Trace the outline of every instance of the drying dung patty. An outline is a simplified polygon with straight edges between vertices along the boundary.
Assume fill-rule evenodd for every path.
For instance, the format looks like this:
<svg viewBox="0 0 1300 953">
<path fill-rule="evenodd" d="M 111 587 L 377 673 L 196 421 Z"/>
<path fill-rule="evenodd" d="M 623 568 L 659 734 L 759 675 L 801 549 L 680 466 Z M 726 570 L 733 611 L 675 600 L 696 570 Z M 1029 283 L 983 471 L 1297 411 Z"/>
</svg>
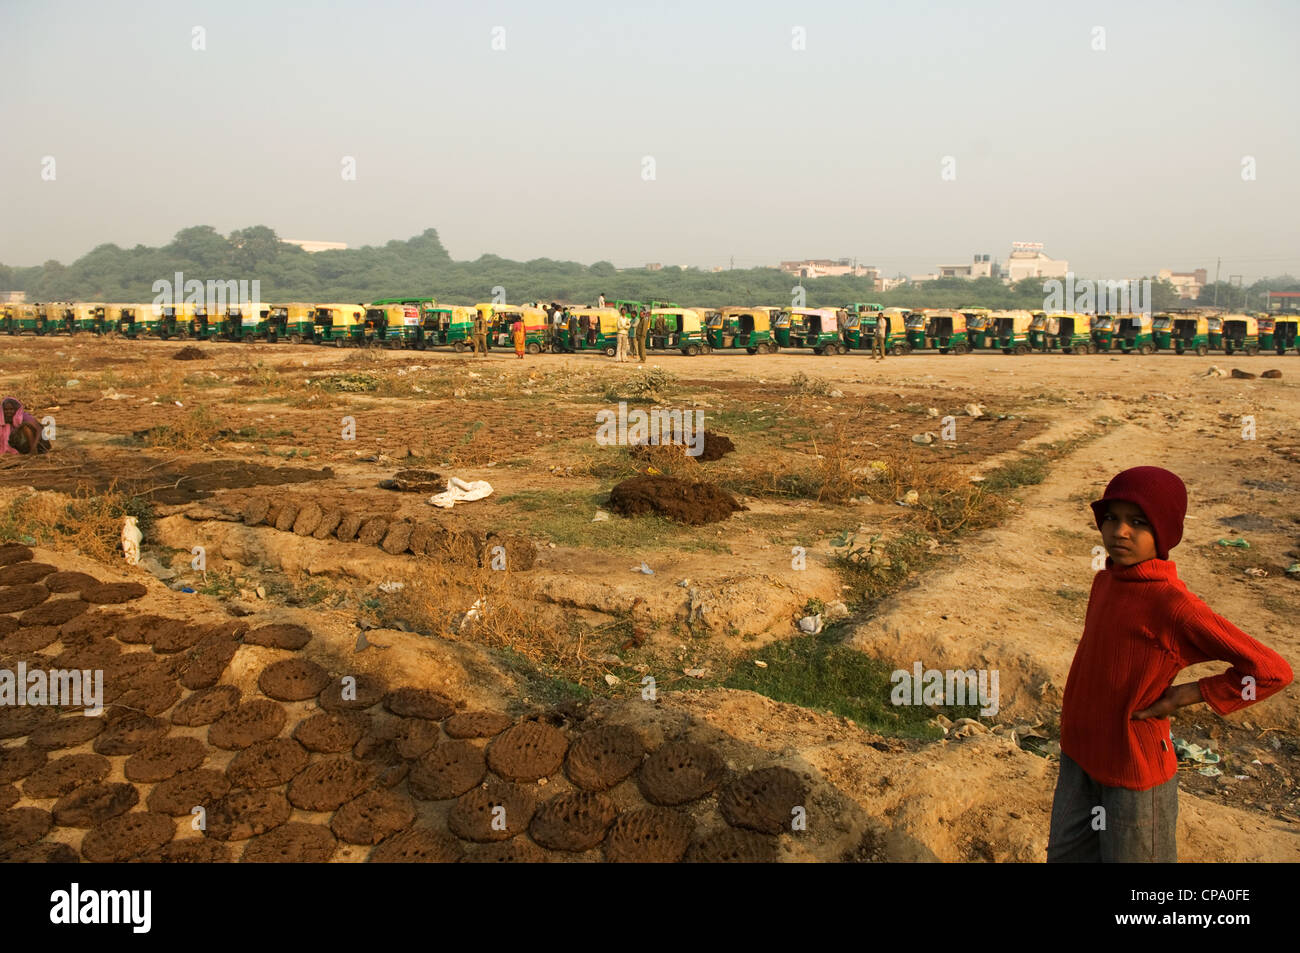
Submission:
<svg viewBox="0 0 1300 953">
<path fill-rule="evenodd" d="M 286 783 L 308 766 L 309 754 L 303 746 L 293 739 L 272 739 L 251 746 L 238 753 L 228 764 L 226 772 L 234 788 L 270 788 Z"/>
<path fill-rule="evenodd" d="M 229 750 L 242 749 L 258 742 L 277 737 L 287 721 L 287 714 L 283 706 L 276 702 L 265 699 L 256 699 L 244 703 L 222 716 L 208 730 L 208 740 L 213 746 Z"/>
<path fill-rule="evenodd" d="M 202 837 L 188 837 L 181 840 L 173 840 L 159 849 L 140 855 L 136 860 L 146 863 L 193 863 L 198 864 L 227 863 L 231 861 L 230 850 L 225 844 Z"/>
<path fill-rule="evenodd" d="M 387 689 L 387 684 L 381 677 L 365 673 L 349 673 L 333 678 L 318 696 L 318 706 L 327 711 L 361 711 L 369 708 L 383 700 Z"/>
<path fill-rule="evenodd" d="M 408 541 L 408 551 L 417 555 L 423 555 L 436 527 L 432 524 L 422 522 L 413 525 Z"/>
<path fill-rule="evenodd" d="M 408 779 L 408 786 L 413 796 L 425 800 L 443 800 L 458 797 L 481 782 L 486 774 L 486 765 L 482 751 L 468 741 L 453 740 L 436 745 L 412 766 Z"/>
<path fill-rule="evenodd" d="M 368 725 L 366 717 L 359 713 L 335 712 L 321 712 L 300 721 L 293 731 L 293 737 L 304 747 L 310 751 L 325 753 L 339 753 L 349 750 L 360 740 Z"/>
<path fill-rule="evenodd" d="M 204 627 L 188 623 L 183 620 L 173 619 L 163 624 L 152 632 L 149 641 L 155 652 L 169 654 L 183 651 L 192 648 L 204 638 L 206 633 Z"/>
<path fill-rule="evenodd" d="M 52 625 L 47 625 L 18 628 L 15 620 L 15 629 L 0 639 L 0 651 L 8 653 L 19 653 L 36 652 L 60 640 L 61 636 L 60 627 Z"/>
<path fill-rule="evenodd" d="M 805 804 L 807 792 L 801 778 L 794 772 L 784 767 L 770 767 L 751 772 L 733 780 L 719 792 L 718 805 L 721 813 L 730 825 L 773 835 L 789 830 L 795 809 Z"/>
<path fill-rule="evenodd" d="M 4 855 L 2 859 L 5 863 L 26 864 L 42 864 L 46 863 L 63 864 L 78 864 L 82 861 L 76 850 L 66 843 L 43 841 Z"/>
<path fill-rule="evenodd" d="M 416 759 L 429 752 L 440 739 L 440 731 L 437 723 L 417 718 L 401 719 L 392 740 L 397 754 L 403 759 Z"/>
<path fill-rule="evenodd" d="M 629 516 L 655 513 L 667 519 L 690 525 L 701 525 L 725 519 L 735 512 L 747 509 L 725 490 L 713 483 L 689 481 L 661 475 L 640 475 L 618 483 L 610 491 L 609 508 L 618 515 Z"/>
<path fill-rule="evenodd" d="M 95 669 L 117 658 L 122 653 L 122 647 L 110 638 L 86 643 L 77 643 L 67 647 L 53 659 L 51 665 L 55 668 Z"/>
<path fill-rule="evenodd" d="M 311 534 L 313 538 L 320 540 L 328 538 L 335 533 L 344 515 L 343 510 L 336 508 L 329 508 L 324 510 L 316 528 Z"/>
<path fill-rule="evenodd" d="M 280 531 L 288 531 L 292 530 L 298 514 L 299 508 L 298 503 L 287 501 L 282 504 L 280 509 L 276 516 L 274 524 L 275 528 Z"/>
<path fill-rule="evenodd" d="M 111 768 L 109 760 L 98 754 L 74 754 L 61 757 L 47 763 L 27 777 L 23 785 L 23 793 L 28 799 L 60 798 L 82 784 L 98 782 L 106 778 Z"/>
<path fill-rule="evenodd" d="M 37 747 L 53 749 L 73 747 L 91 740 L 102 731 L 106 723 L 102 716 L 88 717 L 79 713 L 75 713 L 43 725 L 33 730 L 29 738 L 29 743 Z"/>
<path fill-rule="evenodd" d="M 463 862 L 472 863 L 543 863 L 548 861 L 548 854 L 525 838 L 515 838 L 508 841 L 480 845 L 467 852 Z"/>
<path fill-rule="evenodd" d="M 27 736 L 42 726 L 54 724 L 60 718 L 54 709 L 47 706 L 0 706 L 0 739 L 14 738 Z"/>
<path fill-rule="evenodd" d="M 98 584 L 99 580 L 87 573 L 74 571 L 62 571 L 53 573 L 43 578 L 42 582 L 51 593 L 77 592 L 86 586 Z"/>
<path fill-rule="evenodd" d="M 47 600 L 50 594 L 48 589 L 39 583 L 28 585 L 14 585 L 0 588 L 0 609 L 9 613 L 27 610 L 42 603 Z"/>
<path fill-rule="evenodd" d="M 86 860 L 95 863 L 119 863 L 130 859 L 148 851 L 157 850 L 173 839 L 176 829 L 176 823 L 166 815 L 143 812 L 133 812 L 110 819 L 87 833 L 81 843 L 81 851 Z"/>
<path fill-rule="evenodd" d="M 142 584 L 134 582 L 121 582 L 117 583 L 100 583 L 80 589 L 80 596 L 86 602 L 96 604 L 121 604 L 143 597 L 147 592 L 147 587 Z"/>
<path fill-rule="evenodd" d="M 28 546 L 18 543 L 11 542 L 0 545 L 0 567 L 8 566 L 32 559 L 34 554 Z"/>
<path fill-rule="evenodd" d="M 0 615 L 0 639 L 18 630 L 20 626 L 16 618 L 9 616 Z"/>
<path fill-rule="evenodd" d="M 130 687 L 124 683 L 130 680 L 139 677 L 147 670 L 164 671 L 163 663 L 156 659 L 152 652 L 140 651 L 120 654 L 102 664 L 105 682 L 111 684 L 123 683 L 124 689 Z"/>
<path fill-rule="evenodd" d="M 272 500 L 268 508 L 265 518 L 265 524 L 274 528 L 279 514 L 284 504 L 280 501 Z"/>
<path fill-rule="evenodd" d="M 200 740 L 194 737 L 183 736 L 161 739 L 151 742 L 135 754 L 129 757 L 123 766 L 124 775 L 130 781 L 144 783 L 155 783 L 163 781 L 180 773 L 198 768 L 206 758 L 206 748 Z"/>
<path fill-rule="evenodd" d="M 640 737 L 634 730 L 623 726 L 605 726 L 584 733 L 570 747 L 566 760 L 566 770 L 570 780 L 579 787 L 592 791 L 605 791 L 626 779 L 641 763 L 645 749 Z"/>
<path fill-rule="evenodd" d="M 44 766 L 48 760 L 48 753 L 43 749 L 24 744 L 16 746 L 0 748 L 0 783 L 9 783 L 29 776 Z"/>
<path fill-rule="evenodd" d="M 286 824 L 292 812 L 292 807 L 282 792 L 272 789 L 254 789 L 233 792 L 213 802 L 207 810 L 205 835 L 223 841 L 245 840 Z"/>
<path fill-rule="evenodd" d="M 309 501 L 300 508 L 294 521 L 292 528 L 295 535 L 305 537 L 313 534 L 319 525 L 323 514 L 322 508 L 313 501 Z"/>
<path fill-rule="evenodd" d="M 477 787 L 463 794 L 451 808 L 447 820 L 449 830 L 458 837 L 478 842 L 506 840 L 526 831 L 536 809 L 536 800 L 531 788 L 503 782 L 489 781 L 486 785 Z"/>
<path fill-rule="evenodd" d="M 38 841 L 48 832 L 52 825 L 51 812 L 35 807 L 21 807 L 0 812 L 0 857 L 16 849 L 25 847 Z"/>
<path fill-rule="evenodd" d="M 258 686 L 262 692 L 272 698 L 284 701 L 300 701 L 316 696 L 329 684 L 330 678 L 325 669 L 314 662 L 301 658 L 291 658 L 272 663 L 261 672 L 258 679 Z"/>
<path fill-rule="evenodd" d="M 534 781 L 552 774 L 560 767 L 568 746 L 568 740 L 562 732 L 550 725 L 535 721 L 524 721 L 506 730 L 492 741 L 487 750 L 487 763 L 498 776 L 513 781 Z"/>
<path fill-rule="evenodd" d="M 7 567 L 0 575 L 6 585 L 22 585 L 36 583 L 57 572 L 57 567 L 49 564 L 25 561 Z"/>
<path fill-rule="evenodd" d="M 374 546 L 380 543 L 388 529 L 389 521 L 383 517 L 375 516 L 367 520 L 360 528 L 357 534 L 357 541 L 363 545 Z"/>
<path fill-rule="evenodd" d="M 361 526 L 366 519 L 364 515 L 348 511 L 344 513 L 336 530 L 336 537 L 339 541 L 346 542 L 354 541 Z"/>
<path fill-rule="evenodd" d="M 451 715 L 455 710 L 454 702 L 445 696 L 432 690 L 409 687 L 403 687 L 390 692 L 384 699 L 384 706 L 389 712 L 402 717 L 411 717 L 439 721 Z"/>
<path fill-rule="evenodd" d="M 647 807 L 618 815 L 609 830 L 604 843 L 604 853 L 607 861 L 641 863 L 676 863 L 681 861 L 688 849 L 695 825 L 691 817 L 684 813 L 661 807 Z"/>
<path fill-rule="evenodd" d="M 60 626 L 86 611 L 90 605 L 78 599 L 65 597 L 46 601 L 23 612 L 19 617 L 19 622 L 23 627 L 52 625 Z"/>
<path fill-rule="evenodd" d="M 302 648 L 311 640 L 311 631 L 300 625 L 288 623 L 278 623 L 252 629 L 244 637 L 244 643 L 278 649 L 295 650 Z"/>
<path fill-rule="evenodd" d="M 778 859 L 778 840 L 750 831 L 725 828 L 693 844 L 688 851 L 686 861 L 692 863 L 772 863 Z"/>
<path fill-rule="evenodd" d="M 493 737 L 511 726 L 513 719 L 502 713 L 487 711 L 476 711 L 472 712 L 458 712 L 447 719 L 442 725 L 450 738 L 488 738 Z"/>
<path fill-rule="evenodd" d="M 241 863 L 324 863 L 329 861 L 335 852 L 337 845 L 334 835 L 324 826 L 299 822 L 291 822 L 250 840 L 240 857 Z"/>
<path fill-rule="evenodd" d="M 139 711 L 115 707 L 108 712 L 106 729 L 94 739 L 93 749 L 99 754 L 114 756 L 134 754 L 151 742 L 161 739 L 169 730 L 166 722 Z"/>
<path fill-rule="evenodd" d="M 199 806 L 206 808 L 225 796 L 230 791 L 230 783 L 223 772 L 212 768 L 200 768 L 178 774 L 156 785 L 150 793 L 147 801 L 149 810 L 174 816 L 190 815 L 194 807 Z"/>
<path fill-rule="evenodd" d="M 179 655 L 179 681 L 182 686 L 192 690 L 205 689 L 216 685 L 239 648 L 239 642 L 220 633 L 213 633 L 206 636 L 192 648 L 185 651 Z"/>
<path fill-rule="evenodd" d="M 705 796 L 714 790 L 723 777 L 725 766 L 716 751 L 704 745 L 686 742 L 673 742 L 663 746 L 652 754 L 643 764 L 638 776 L 639 786 L 644 796 L 652 803 L 664 806 L 678 806 Z"/>
<path fill-rule="evenodd" d="M 242 512 L 242 519 L 245 524 L 251 526 L 260 525 L 265 522 L 270 508 L 270 501 L 264 497 L 253 497 L 245 502 Z"/>
<path fill-rule="evenodd" d="M 139 794 L 134 785 L 125 783 L 95 782 L 79 786 L 57 800 L 53 807 L 52 812 L 55 823 L 62 827 L 91 828 L 134 807 L 139 802 Z"/>
<path fill-rule="evenodd" d="M 554 850 L 580 852 L 594 848 L 604 837 L 617 812 L 614 803 L 605 795 L 589 791 L 576 791 L 554 797 L 539 808 L 532 819 L 529 830 L 533 839 L 542 846 Z"/>
<path fill-rule="evenodd" d="M 361 845 L 374 845 L 406 828 L 414 821 L 416 814 L 415 806 L 409 798 L 394 792 L 372 790 L 340 807 L 331 818 L 330 825 L 332 831 L 339 839 L 347 843 Z"/>
<path fill-rule="evenodd" d="M 239 705 L 240 689 L 231 685 L 217 685 L 194 692 L 176 705 L 171 714 L 172 723 L 179 726 L 201 726 L 211 724 L 228 712 L 233 710 Z"/>
<path fill-rule="evenodd" d="M 424 828 L 397 833 L 370 851 L 367 861 L 373 863 L 457 863 L 464 855 L 464 849 L 456 839 L 443 832 Z"/>
<path fill-rule="evenodd" d="M 395 521 L 389 525 L 380 545 L 385 552 L 395 555 L 405 552 L 408 548 L 413 527 L 411 523 L 403 521 Z"/>
<path fill-rule="evenodd" d="M 16 804 L 20 797 L 19 789 L 11 784 L 0 784 L 0 811 L 6 810 Z"/>
<path fill-rule="evenodd" d="M 370 767 L 346 758 L 336 757 L 318 761 L 300 773 L 288 783 L 287 794 L 290 804 L 303 810 L 319 812 L 334 811 L 343 804 L 359 796 L 369 785 L 374 775 Z"/>
<path fill-rule="evenodd" d="M 109 621 L 104 624 L 114 626 L 103 634 L 110 634 L 123 643 L 134 644 L 146 644 L 150 642 L 155 630 L 170 620 L 162 616 L 154 615 L 139 615 L 128 617 L 119 612 L 109 613 L 100 611 L 94 614 L 88 613 L 68 625 L 75 625 L 83 619 L 98 617 Z"/>
<path fill-rule="evenodd" d="M 175 704 L 181 697 L 182 691 L 176 680 L 161 669 L 150 669 L 139 677 L 132 677 L 129 682 L 135 686 L 115 699 L 115 703 L 121 706 L 139 709 L 150 715 L 160 715 Z"/>
</svg>

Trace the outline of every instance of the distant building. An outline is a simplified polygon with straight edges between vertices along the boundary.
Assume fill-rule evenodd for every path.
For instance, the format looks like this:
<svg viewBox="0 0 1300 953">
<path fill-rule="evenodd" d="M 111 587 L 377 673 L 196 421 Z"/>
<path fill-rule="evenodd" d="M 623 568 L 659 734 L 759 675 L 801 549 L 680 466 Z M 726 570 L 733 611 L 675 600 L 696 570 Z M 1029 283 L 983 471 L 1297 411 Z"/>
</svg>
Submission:
<svg viewBox="0 0 1300 953">
<path fill-rule="evenodd" d="M 856 265 L 846 258 L 836 260 L 826 259 L 812 259 L 797 261 L 784 261 L 780 263 L 780 271 L 802 278 L 837 277 L 841 276 L 868 277 L 874 280 L 879 276 L 879 269 L 872 266 Z"/>
<path fill-rule="evenodd" d="M 1025 278 L 1064 278 L 1068 270 L 1068 261 L 1052 259 L 1043 253 L 1043 243 L 1023 242 L 1013 242 L 1006 269 L 1006 276 L 1012 284 Z"/>
<path fill-rule="evenodd" d="M 1271 292 L 1266 292 L 1265 303 L 1266 310 L 1273 312 L 1295 312 L 1300 311 L 1300 292 Z"/>
<path fill-rule="evenodd" d="M 650 271 L 660 271 L 663 267 L 662 263 L 649 263 L 645 265 L 645 270 Z"/>
<path fill-rule="evenodd" d="M 907 279 L 901 276 L 893 278 L 880 277 L 875 280 L 875 291 L 880 292 L 888 292 L 904 284 Z"/>
<path fill-rule="evenodd" d="M 20 304 L 26 302 L 26 293 L 23 291 L 9 291 L 7 292 L 0 292 L 0 304 Z"/>
<path fill-rule="evenodd" d="M 281 239 L 282 242 L 299 246 L 309 253 L 313 253 L 328 250 L 347 250 L 347 243 L 310 240 Z"/>
<path fill-rule="evenodd" d="M 1208 274 L 1207 269 L 1202 268 L 1189 272 L 1180 273 L 1165 269 L 1160 269 L 1156 278 L 1170 282 L 1177 292 L 1180 299 L 1191 300 L 1198 298 L 1203 287 L 1207 284 Z"/>
<path fill-rule="evenodd" d="M 972 263 L 957 265 L 938 265 L 938 277 L 943 278 L 955 277 L 968 279 L 985 278 L 1001 278 L 1001 268 L 1000 263 L 992 261 L 990 255 L 975 254 Z"/>
<path fill-rule="evenodd" d="M 929 274 L 913 275 L 906 279 L 913 284 L 921 283 L 938 279 L 940 276 L 935 273 L 927 273 Z"/>
</svg>

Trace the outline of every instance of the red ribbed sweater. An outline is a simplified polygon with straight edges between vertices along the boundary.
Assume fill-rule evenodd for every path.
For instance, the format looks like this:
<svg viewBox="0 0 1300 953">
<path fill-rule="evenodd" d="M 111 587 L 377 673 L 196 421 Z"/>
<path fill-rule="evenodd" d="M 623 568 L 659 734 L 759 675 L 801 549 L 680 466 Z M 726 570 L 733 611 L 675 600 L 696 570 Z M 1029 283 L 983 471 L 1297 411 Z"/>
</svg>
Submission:
<svg viewBox="0 0 1300 953">
<path fill-rule="evenodd" d="M 1155 558 L 1127 567 L 1108 566 L 1094 577 L 1083 633 L 1070 669 L 1062 703 L 1060 748 L 1095 781 L 1106 786 L 1145 790 L 1169 780 L 1178 770 L 1167 718 L 1131 719 L 1131 714 L 1158 701 L 1184 667 L 1217 659 L 1231 664 L 1226 672 L 1198 680 L 1201 696 L 1216 713 L 1226 714 L 1267 698 L 1289 684 L 1294 676 L 1287 661 L 1211 610 L 1178 579 L 1174 562 Z M 1254 678 L 1254 699 L 1243 698 L 1246 676 Z"/>
</svg>

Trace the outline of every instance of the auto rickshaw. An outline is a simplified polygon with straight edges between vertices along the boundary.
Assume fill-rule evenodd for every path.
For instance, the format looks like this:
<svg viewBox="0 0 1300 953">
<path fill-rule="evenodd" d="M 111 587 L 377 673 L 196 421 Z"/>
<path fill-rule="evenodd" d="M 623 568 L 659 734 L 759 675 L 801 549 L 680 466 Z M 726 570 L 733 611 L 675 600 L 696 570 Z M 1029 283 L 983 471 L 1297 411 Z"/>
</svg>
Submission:
<svg viewBox="0 0 1300 953">
<path fill-rule="evenodd" d="M 702 310 L 673 307 L 652 309 L 650 313 L 650 327 L 647 341 L 648 349 L 676 350 L 689 356 L 710 352 L 711 346 Z M 721 320 L 720 313 L 715 320 Z"/>
<path fill-rule="evenodd" d="M 958 354 L 970 353 L 974 347 L 968 340 L 965 314 L 959 311 L 945 310 L 928 311 L 925 336 L 942 355 L 951 352 Z"/>
<path fill-rule="evenodd" d="M 8 334 L 12 334 L 16 333 L 13 329 L 13 318 L 16 306 L 7 304 L 5 305 L 0 305 L 0 330 Z"/>
<path fill-rule="evenodd" d="M 422 321 L 419 347 L 424 348 L 443 346 L 449 346 L 459 353 L 472 347 L 473 325 L 476 309 L 465 306 L 457 306 L 442 304 L 422 309 L 421 316 Z"/>
<path fill-rule="evenodd" d="M 34 303 L 19 303 L 7 306 L 6 311 L 7 315 L 6 330 L 8 334 L 19 335 L 26 333 L 38 334 L 38 309 Z"/>
<path fill-rule="evenodd" d="M 1300 350 L 1300 315 L 1289 313 L 1283 313 L 1273 317 L 1274 325 L 1273 332 L 1274 348 L 1279 355 L 1285 354 L 1289 350 L 1295 348 Z"/>
<path fill-rule="evenodd" d="M 250 302 L 243 304 L 232 304 L 226 308 L 224 316 L 224 335 L 228 340 L 250 342 L 260 338 L 272 341 L 277 340 L 272 335 L 272 324 L 270 320 L 271 306 L 260 302 Z"/>
<path fill-rule="evenodd" d="M 774 314 L 779 314 L 780 309 L 772 307 L 725 307 L 721 311 L 708 313 L 706 323 L 707 337 L 711 348 L 724 350 L 744 348 L 749 354 L 775 353 L 779 348 L 772 336 L 772 319 Z"/>
<path fill-rule="evenodd" d="M 359 346 L 367 343 L 367 330 L 364 306 L 338 303 L 316 305 L 313 310 L 313 339 L 318 344 L 331 344 L 337 347 L 355 345 Z"/>
<path fill-rule="evenodd" d="M 1174 316 L 1169 313 L 1158 313 L 1153 315 L 1152 326 L 1152 337 L 1157 350 L 1173 350 L 1173 338 Z"/>
<path fill-rule="evenodd" d="M 1202 357 L 1209 353 L 1209 323 L 1207 317 L 1201 314 L 1171 315 L 1156 315 L 1153 320 L 1153 326 L 1162 317 L 1169 317 L 1172 321 L 1171 335 L 1172 347 L 1177 354 L 1183 354 L 1190 351 Z"/>
<path fill-rule="evenodd" d="M 537 354 L 549 346 L 546 312 L 536 306 L 479 304 L 474 307 L 488 319 L 488 347 L 496 346 L 508 349 L 514 348 L 513 328 L 516 321 L 524 321 L 525 349 L 528 353 Z"/>
<path fill-rule="evenodd" d="M 853 316 L 866 317 L 870 314 L 884 310 L 884 305 L 877 303 L 852 303 L 846 305 L 842 308 L 848 315 Z"/>
<path fill-rule="evenodd" d="M 1114 316 L 1109 314 L 1097 314 L 1092 317 L 1091 324 L 1091 342 L 1098 352 L 1107 352 L 1111 350 L 1114 325 Z"/>
<path fill-rule="evenodd" d="M 71 334 L 74 328 L 75 312 L 72 305 L 67 302 L 52 302 L 41 306 L 42 334 Z"/>
<path fill-rule="evenodd" d="M 1047 330 L 1048 314 L 1043 311 L 1033 311 L 1031 315 L 1029 328 L 1026 334 L 1027 342 L 1031 350 L 1047 351 Z"/>
<path fill-rule="evenodd" d="M 1137 353 L 1149 355 L 1155 352 L 1156 347 L 1153 335 L 1153 316 L 1142 314 L 1122 314 L 1117 317 L 1112 335 L 1113 348 L 1124 353 Z"/>
<path fill-rule="evenodd" d="M 775 335 L 779 347 L 808 348 L 819 354 L 826 355 L 847 353 L 848 348 L 843 339 L 841 327 L 847 316 L 844 311 L 832 308 L 794 308 L 780 313 L 776 320 Z"/>
<path fill-rule="evenodd" d="M 72 333 L 85 332 L 99 334 L 104 333 L 105 305 L 100 303 L 82 302 L 74 302 L 71 307 L 73 315 L 72 328 Z"/>
<path fill-rule="evenodd" d="M 164 318 L 170 309 L 176 327 L 188 327 L 188 335 L 198 340 L 208 340 L 223 339 L 227 337 L 229 319 L 227 315 L 218 313 L 215 308 L 210 313 L 205 303 L 179 302 L 172 309 L 163 308 Z"/>
<path fill-rule="evenodd" d="M 985 348 L 990 346 L 990 338 L 992 330 L 990 316 L 992 312 L 990 308 L 962 307 L 956 309 L 966 316 L 967 341 L 974 348 Z"/>
<path fill-rule="evenodd" d="M 389 303 L 369 305 L 366 310 L 367 322 L 379 331 L 378 335 L 384 347 L 395 348 L 418 347 L 421 334 L 421 321 L 418 304 Z"/>
<path fill-rule="evenodd" d="M 190 337 L 194 332 L 196 313 L 202 312 L 205 324 L 207 319 L 206 308 L 189 303 L 181 303 L 174 306 L 154 305 L 154 311 L 156 315 L 155 332 L 161 339 Z"/>
<path fill-rule="evenodd" d="M 1058 351 L 1062 353 L 1097 353 L 1098 349 L 1091 336 L 1091 315 L 1077 313 L 1054 313 L 1044 315 L 1042 344 L 1040 349 L 1045 352 Z"/>
<path fill-rule="evenodd" d="M 1034 315 L 1028 310 L 1000 310 L 991 312 L 990 318 L 993 330 L 991 335 L 993 347 L 1001 349 L 1003 353 L 1023 355 L 1029 352 L 1028 332 Z"/>
<path fill-rule="evenodd" d="M 1254 314 L 1258 322 L 1259 330 L 1259 344 L 1262 351 L 1272 351 L 1276 348 L 1275 331 L 1275 317 L 1269 314 L 1258 312 Z"/>
<path fill-rule="evenodd" d="M 1243 351 L 1250 356 L 1257 355 L 1260 351 L 1258 318 L 1247 314 L 1225 314 L 1222 319 L 1222 336 L 1224 353 L 1229 355 Z"/>
<path fill-rule="evenodd" d="M 158 310 L 151 304 L 126 304 L 115 306 L 116 313 L 113 317 L 113 328 L 125 337 L 132 339 L 150 335 L 155 332 L 159 317 Z"/>
<path fill-rule="evenodd" d="M 559 335 L 561 347 L 568 351 L 600 350 L 612 358 L 617 352 L 617 339 L 619 311 L 616 307 L 590 308 L 568 308 L 566 321 Z M 629 332 L 630 351 L 635 332 L 635 322 Z"/>
</svg>

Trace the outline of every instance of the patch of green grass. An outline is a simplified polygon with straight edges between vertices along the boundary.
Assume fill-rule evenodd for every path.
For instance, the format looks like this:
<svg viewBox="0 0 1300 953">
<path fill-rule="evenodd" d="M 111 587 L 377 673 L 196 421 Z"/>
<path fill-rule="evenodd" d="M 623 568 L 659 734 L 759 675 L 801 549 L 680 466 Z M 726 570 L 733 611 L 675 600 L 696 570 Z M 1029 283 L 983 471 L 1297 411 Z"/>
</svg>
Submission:
<svg viewBox="0 0 1300 953">
<path fill-rule="evenodd" d="M 1031 453 L 1006 463 L 989 473 L 981 485 L 984 490 L 995 493 L 1004 493 L 1024 486 L 1041 484 L 1048 474 L 1048 458 L 1037 453 Z"/>
<path fill-rule="evenodd" d="M 869 611 L 882 599 L 901 588 L 912 574 L 923 572 L 936 562 L 938 557 L 929 551 L 929 535 L 908 531 L 881 544 L 875 540 L 856 540 L 847 534 L 832 542 L 832 546 L 842 542 L 835 555 L 835 561 L 846 584 L 852 587 L 850 595 L 845 601 L 857 611 Z"/>
<path fill-rule="evenodd" d="M 503 665 L 507 672 L 519 681 L 530 702 L 551 706 L 567 701 L 586 701 L 592 698 L 591 690 L 562 676 L 544 671 L 530 662 L 522 655 L 509 648 L 489 649 Z"/>
<path fill-rule="evenodd" d="M 629 553 L 629 567 L 635 562 L 634 555 L 652 549 L 668 549 L 684 551 L 730 552 L 729 547 L 716 536 L 716 526 L 690 527 L 651 515 L 626 518 L 611 513 L 608 521 L 592 522 L 597 509 L 608 511 L 608 490 L 594 492 L 590 490 L 528 490 L 496 497 L 496 505 L 516 508 L 527 517 L 524 527 L 529 535 L 558 545 L 606 550 L 624 550 Z"/>
<path fill-rule="evenodd" d="M 203 595 L 211 596 L 220 599 L 227 599 L 232 598 L 238 594 L 239 586 L 234 577 L 230 573 L 210 571 L 206 573 L 203 583 L 197 587 L 197 592 Z"/>
<path fill-rule="evenodd" d="M 928 722 L 939 712 L 925 706 L 893 705 L 890 699 L 892 666 L 839 643 L 837 637 L 824 634 L 774 643 L 740 659 L 722 683 L 724 687 L 753 691 L 775 700 L 819 711 L 829 711 L 852 720 L 865 729 L 888 735 L 929 739 L 942 738 L 942 730 Z M 950 718 L 965 717 L 950 707 L 941 712 Z M 765 669 L 754 665 L 755 660 L 766 662 Z"/>
</svg>

